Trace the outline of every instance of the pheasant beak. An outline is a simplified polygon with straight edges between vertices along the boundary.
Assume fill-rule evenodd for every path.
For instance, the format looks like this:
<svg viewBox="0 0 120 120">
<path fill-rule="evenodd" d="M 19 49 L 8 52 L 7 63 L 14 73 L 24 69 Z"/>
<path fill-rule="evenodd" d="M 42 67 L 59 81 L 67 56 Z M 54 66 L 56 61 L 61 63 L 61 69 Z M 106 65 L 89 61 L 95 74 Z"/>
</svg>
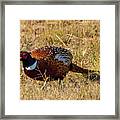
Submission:
<svg viewBox="0 0 120 120">
<path fill-rule="evenodd" d="M 22 57 L 20 55 L 20 61 L 22 61 Z"/>
<path fill-rule="evenodd" d="M 23 57 L 22 58 L 22 53 L 20 53 L 20 61 L 22 61 Z"/>
</svg>

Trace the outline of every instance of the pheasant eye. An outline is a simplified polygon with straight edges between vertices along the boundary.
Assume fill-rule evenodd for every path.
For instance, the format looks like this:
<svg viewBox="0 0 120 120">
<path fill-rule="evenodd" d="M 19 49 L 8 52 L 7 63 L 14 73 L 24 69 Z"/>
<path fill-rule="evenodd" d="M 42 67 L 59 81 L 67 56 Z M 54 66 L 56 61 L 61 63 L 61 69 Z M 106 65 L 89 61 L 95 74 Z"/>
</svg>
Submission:
<svg viewBox="0 0 120 120">
<path fill-rule="evenodd" d="M 23 59 L 27 59 L 27 56 L 29 56 L 25 53 L 21 52 L 20 54 L 21 60 Z"/>
<path fill-rule="evenodd" d="M 23 56 L 26 56 L 26 53 L 23 53 Z"/>
<path fill-rule="evenodd" d="M 27 54 L 25 53 L 23 53 L 23 58 L 26 59 L 27 58 Z"/>
</svg>

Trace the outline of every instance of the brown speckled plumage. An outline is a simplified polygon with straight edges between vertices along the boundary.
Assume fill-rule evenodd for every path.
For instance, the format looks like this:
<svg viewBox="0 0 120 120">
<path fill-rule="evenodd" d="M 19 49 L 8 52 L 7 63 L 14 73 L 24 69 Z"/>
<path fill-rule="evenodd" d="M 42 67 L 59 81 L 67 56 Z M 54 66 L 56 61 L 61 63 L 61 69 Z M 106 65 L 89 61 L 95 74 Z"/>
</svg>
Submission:
<svg viewBox="0 0 120 120">
<path fill-rule="evenodd" d="M 47 46 L 39 49 L 35 49 L 30 52 L 25 52 L 21 51 L 20 56 L 21 60 L 23 63 L 23 65 L 24 71 L 27 76 L 36 80 L 42 80 L 46 77 L 48 77 L 54 79 L 58 79 L 58 78 L 62 80 L 66 75 L 69 71 L 77 72 L 82 73 L 88 74 L 86 73 L 91 72 L 93 71 L 85 69 L 84 69 L 72 63 L 72 59 L 73 57 L 70 51 L 64 48 L 51 46 Z"/>
</svg>

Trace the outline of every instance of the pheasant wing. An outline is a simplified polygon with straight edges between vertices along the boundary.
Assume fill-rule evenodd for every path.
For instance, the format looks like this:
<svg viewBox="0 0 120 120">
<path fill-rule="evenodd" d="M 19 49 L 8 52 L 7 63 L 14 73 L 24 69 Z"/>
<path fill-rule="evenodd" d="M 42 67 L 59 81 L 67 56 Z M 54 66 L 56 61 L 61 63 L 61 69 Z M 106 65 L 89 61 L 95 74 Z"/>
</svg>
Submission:
<svg viewBox="0 0 120 120">
<path fill-rule="evenodd" d="M 65 63 L 63 64 L 68 66 L 72 63 L 72 59 L 73 57 L 70 51 L 64 48 L 58 47 L 54 47 L 54 59 L 60 62 Z"/>
<path fill-rule="evenodd" d="M 53 52 L 51 51 L 53 50 L 48 47 L 43 47 L 41 48 L 32 50 L 31 52 L 31 56 L 36 59 L 38 60 L 42 59 L 46 59 L 52 56 Z"/>
<path fill-rule="evenodd" d="M 32 51 L 31 52 L 31 56 L 36 59 L 40 60 L 41 59 L 49 59 L 49 58 L 56 61 L 64 63 L 64 64 L 69 66 L 71 64 L 73 56 L 72 58 L 72 55 L 69 50 L 68 50 L 64 48 L 58 47 L 47 46 L 39 49 L 36 49 Z"/>
</svg>

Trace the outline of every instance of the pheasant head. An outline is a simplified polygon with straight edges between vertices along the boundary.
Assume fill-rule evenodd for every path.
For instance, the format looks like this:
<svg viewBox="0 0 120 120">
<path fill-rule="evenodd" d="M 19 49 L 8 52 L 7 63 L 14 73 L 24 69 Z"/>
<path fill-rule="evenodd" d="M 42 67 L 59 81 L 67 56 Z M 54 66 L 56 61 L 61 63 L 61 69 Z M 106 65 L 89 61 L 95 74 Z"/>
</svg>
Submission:
<svg viewBox="0 0 120 120">
<path fill-rule="evenodd" d="M 28 67 L 34 64 L 36 61 L 35 59 L 31 57 L 31 53 L 30 52 L 22 51 L 20 53 L 20 61 L 24 62 L 23 63 L 23 67 Z"/>
</svg>

